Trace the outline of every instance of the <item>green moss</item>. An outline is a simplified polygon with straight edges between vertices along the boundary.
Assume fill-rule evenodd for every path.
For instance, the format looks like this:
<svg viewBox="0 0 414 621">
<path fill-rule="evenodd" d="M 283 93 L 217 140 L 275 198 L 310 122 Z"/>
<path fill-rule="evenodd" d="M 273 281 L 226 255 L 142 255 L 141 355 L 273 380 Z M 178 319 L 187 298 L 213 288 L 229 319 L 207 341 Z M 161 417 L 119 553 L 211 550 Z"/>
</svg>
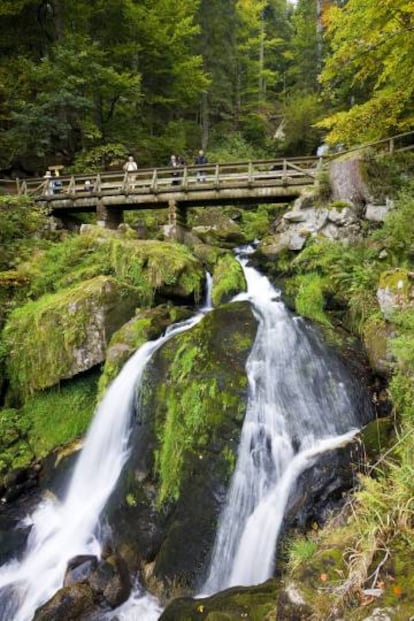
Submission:
<svg viewBox="0 0 414 621">
<path fill-rule="evenodd" d="M 213 277 L 212 298 L 213 305 L 216 306 L 229 301 L 236 294 L 247 290 L 247 285 L 242 268 L 238 261 L 231 254 L 227 254 L 219 259 L 215 268 Z"/>
<path fill-rule="evenodd" d="M 158 338 L 166 327 L 179 320 L 187 318 L 190 314 L 189 309 L 174 307 L 170 305 L 164 305 L 151 309 L 141 310 L 137 311 L 137 316 L 125 324 L 116 332 L 112 336 L 107 351 L 104 368 L 99 381 L 98 396 L 101 398 L 109 384 L 118 374 L 125 363 L 134 352 L 147 341 Z"/>
<path fill-rule="evenodd" d="M 28 442 L 28 432 L 30 425 L 30 421 L 15 409 L 7 408 L 0 411 L 0 478 L 9 471 L 22 467 L 27 467 L 33 459 L 34 454 Z"/>
<path fill-rule="evenodd" d="M 12 391 L 16 394 L 28 395 L 34 391 L 54 384 L 63 378 L 71 376 L 73 366 L 76 362 L 76 351 L 88 342 L 96 349 L 103 348 L 107 334 L 100 334 L 104 328 L 99 322 L 100 313 L 104 314 L 106 323 L 105 327 L 111 335 L 111 323 L 113 328 L 118 327 L 122 320 L 122 309 L 117 309 L 122 295 L 129 295 L 132 300 L 123 306 L 134 306 L 134 290 L 125 286 L 121 287 L 111 278 L 100 277 L 64 290 L 57 294 L 44 296 L 40 299 L 18 308 L 11 314 L 3 334 L 3 340 L 7 353 L 7 371 Z M 105 317 L 105 307 L 108 311 Z M 111 312 L 115 314 L 111 319 Z"/>
<path fill-rule="evenodd" d="M 324 311 L 325 300 L 324 296 L 325 280 L 318 274 L 314 272 L 296 276 L 296 284 L 298 288 L 295 300 L 295 307 L 297 312 L 301 315 L 327 326 L 331 325 L 329 320 Z"/>
<path fill-rule="evenodd" d="M 228 318 L 228 312 L 224 306 L 222 311 L 211 312 L 191 330 L 168 342 L 159 354 L 168 362 L 167 377 L 158 385 L 155 402 L 158 408 L 156 415 L 159 446 L 156 457 L 156 467 L 160 477 L 159 502 L 178 498 L 184 470 L 184 465 L 191 455 L 196 460 L 203 459 L 206 447 L 220 438 L 227 426 L 235 425 L 234 420 L 241 422 L 245 409 L 245 400 L 240 398 L 245 392 L 248 383 L 243 366 L 239 363 L 246 358 L 253 341 L 251 323 L 244 331 L 243 338 L 234 337 L 233 330 L 223 325 L 219 330 L 217 322 L 222 318 Z M 224 463 L 228 475 L 230 458 L 227 452 Z M 237 312 L 237 304 L 231 304 L 231 312 Z"/>
<path fill-rule="evenodd" d="M 198 299 L 204 274 L 200 264 L 186 247 L 176 243 L 147 240 L 127 239 L 119 232 L 110 231 L 96 227 L 91 227 L 84 234 L 71 236 L 59 244 L 54 244 L 46 251 L 37 254 L 30 262 L 19 268 L 21 275 L 30 281 L 30 296 L 36 298 L 48 292 L 52 292 L 101 275 L 109 275 L 119 282 L 136 288 L 140 298 L 140 306 L 150 306 L 157 292 L 164 293 L 178 291 L 180 296 L 191 296 Z"/>
<path fill-rule="evenodd" d="M 35 396 L 28 399 L 23 406 L 21 413 L 22 418 L 29 422 L 28 440 L 36 457 L 44 457 L 56 447 L 67 443 L 81 436 L 86 432 L 96 407 L 96 397 L 98 373 L 93 373 L 86 376 L 77 378 L 60 386 L 39 392 Z"/>
</svg>

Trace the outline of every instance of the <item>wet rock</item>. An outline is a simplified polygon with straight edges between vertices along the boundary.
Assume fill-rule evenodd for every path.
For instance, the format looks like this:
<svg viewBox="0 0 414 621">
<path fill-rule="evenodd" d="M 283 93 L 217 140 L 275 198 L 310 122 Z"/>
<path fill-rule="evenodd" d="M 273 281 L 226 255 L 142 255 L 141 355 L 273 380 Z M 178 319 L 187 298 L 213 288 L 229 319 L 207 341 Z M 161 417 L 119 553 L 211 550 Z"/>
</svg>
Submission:
<svg viewBox="0 0 414 621">
<path fill-rule="evenodd" d="M 70 586 L 73 584 L 83 582 L 87 582 L 92 573 L 97 568 L 98 561 L 97 557 L 92 555 L 80 555 L 72 558 L 68 563 L 64 579 L 64 587 Z"/>
<path fill-rule="evenodd" d="M 96 599 L 101 599 L 112 608 L 117 607 L 127 600 L 131 592 L 132 586 L 126 562 L 121 556 L 114 554 L 104 560 L 100 561 L 96 568 L 92 571 L 88 579 L 88 584 L 94 593 Z"/>
<path fill-rule="evenodd" d="M 308 621 L 312 616 L 312 608 L 305 600 L 301 593 L 294 583 L 290 583 L 282 589 L 278 600 L 277 609 L 276 621 Z"/>
<path fill-rule="evenodd" d="M 47 602 L 42 606 L 36 610 L 33 621 L 78 621 L 93 611 L 95 607 L 92 589 L 86 584 L 72 584 L 74 585 L 62 588 Z"/>
<path fill-rule="evenodd" d="M 206 570 L 209 552 L 213 545 L 219 512 L 224 502 L 228 483 L 234 467 L 241 427 L 245 412 L 247 385 L 245 363 L 256 334 L 256 322 L 247 301 L 222 306 L 206 315 L 203 320 L 189 331 L 176 336 L 155 353 L 145 372 L 145 394 L 141 395 L 131 442 L 132 448 L 131 457 L 109 505 L 107 517 L 113 534 L 114 545 L 127 561 L 131 570 L 151 566 L 151 579 L 163 584 L 167 592 L 174 581 L 184 589 L 193 589 Z M 176 447 L 171 454 L 168 447 L 172 445 Z M 154 466 L 156 454 L 158 469 Z"/>
<path fill-rule="evenodd" d="M 255 621 L 276 620 L 276 615 L 278 588 L 278 582 L 272 579 L 260 585 L 248 587 L 235 587 L 218 593 L 210 597 L 201 599 L 179 598 L 170 603 L 160 617 L 159 621 L 239 621 L 243 619 Z M 294 617 L 279 618 L 284 621 L 294 621 Z"/>
</svg>

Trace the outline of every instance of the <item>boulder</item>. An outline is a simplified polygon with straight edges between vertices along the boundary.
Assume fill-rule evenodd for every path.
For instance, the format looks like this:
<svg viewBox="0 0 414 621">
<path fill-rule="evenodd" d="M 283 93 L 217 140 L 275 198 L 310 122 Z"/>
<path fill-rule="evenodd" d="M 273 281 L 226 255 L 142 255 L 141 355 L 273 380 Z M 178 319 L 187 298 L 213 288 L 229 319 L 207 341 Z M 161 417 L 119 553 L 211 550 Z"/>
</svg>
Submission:
<svg viewBox="0 0 414 621">
<path fill-rule="evenodd" d="M 384 222 L 394 205 L 392 201 L 388 201 L 390 202 L 385 205 L 378 205 L 368 204 L 366 207 L 364 217 L 368 221 L 380 223 Z"/>
<path fill-rule="evenodd" d="M 30 302 L 10 315 L 4 334 L 4 339 L 8 353 L 7 364 L 12 390 L 25 394 L 57 384 L 62 379 L 72 377 L 100 363 L 105 359 L 106 347 L 112 334 L 133 315 L 138 299 L 138 294 L 134 288 L 119 284 L 113 277 L 100 276 L 34 302 Z"/>
<path fill-rule="evenodd" d="M 183 598 L 176 599 L 169 604 L 160 617 L 159 621 L 239 621 L 243 619 L 255 621 L 270 621 L 279 618 L 284 621 L 296 621 L 300 617 L 276 617 L 278 592 L 279 586 L 277 580 L 271 579 L 260 585 L 248 587 L 234 587 L 220 592 L 209 597 L 197 599 Z"/>
<path fill-rule="evenodd" d="M 151 309 L 141 309 L 137 311 L 136 316 L 125 324 L 117 331 L 112 336 L 106 354 L 105 365 L 99 381 L 99 387 L 98 394 L 101 395 L 108 385 L 118 374 L 125 363 L 136 350 L 147 341 L 158 338 L 166 328 L 174 322 L 188 318 L 192 313 L 187 307 L 176 307 L 169 305 L 161 305 Z"/>
<path fill-rule="evenodd" d="M 78 621 L 94 610 L 95 606 L 92 589 L 87 584 L 77 583 L 70 586 L 59 589 L 53 597 L 41 607 L 36 610 L 33 621 L 68 621 Z"/>
<path fill-rule="evenodd" d="M 369 188 L 365 179 L 364 168 L 364 160 L 358 156 L 346 159 L 335 159 L 330 162 L 329 169 L 329 173 L 333 200 L 337 200 L 350 201 L 354 206 L 362 208 L 363 205 L 374 202 Z"/>
<path fill-rule="evenodd" d="M 235 464 L 238 444 L 246 406 L 247 384 L 245 364 L 255 338 L 256 323 L 248 302 L 233 302 L 212 311 L 190 330 L 174 337 L 156 352 L 147 366 L 143 380 L 145 391 L 138 396 L 137 417 L 131 440 L 131 457 L 111 498 L 106 516 L 113 534 L 113 544 L 127 561 L 131 570 L 146 568 L 144 579 L 160 582 L 159 588 L 168 591 L 174 583 L 184 589 L 193 589 L 206 570 L 208 555 L 214 541 L 218 516 L 225 499 L 227 487 Z"/>
<path fill-rule="evenodd" d="M 247 285 L 243 270 L 239 262 L 231 254 L 227 254 L 219 258 L 214 270 L 212 290 L 212 302 L 214 306 L 218 306 L 231 300 L 236 294 L 247 291 Z"/>
<path fill-rule="evenodd" d="M 379 284 L 377 291 L 377 297 L 379 305 L 385 319 L 390 320 L 394 311 L 399 310 L 405 310 L 409 308 L 414 308 L 414 273 L 402 268 L 398 268 L 381 273 Z"/>
</svg>

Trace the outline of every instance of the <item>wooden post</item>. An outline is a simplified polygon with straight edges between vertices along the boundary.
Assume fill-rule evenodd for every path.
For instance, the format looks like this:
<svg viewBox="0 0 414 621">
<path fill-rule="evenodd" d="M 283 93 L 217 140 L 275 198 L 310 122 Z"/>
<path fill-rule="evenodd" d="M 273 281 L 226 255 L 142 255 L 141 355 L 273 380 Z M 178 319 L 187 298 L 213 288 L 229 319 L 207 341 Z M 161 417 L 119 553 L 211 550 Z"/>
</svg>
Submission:
<svg viewBox="0 0 414 621">
<path fill-rule="evenodd" d="M 98 200 L 96 208 L 97 224 L 105 228 L 112 229 L 116 229 L 123 221 L 123 212 L 122 208 L 118 207 L 109 207 L 105 206 L 102 200 Z"/>
<path fill-rule="evenodd" d="M 168 201 L 168 219 L 169 225 L 174 226 L 177 224 L 176 201 L 172 199 Z"/>
</svg>

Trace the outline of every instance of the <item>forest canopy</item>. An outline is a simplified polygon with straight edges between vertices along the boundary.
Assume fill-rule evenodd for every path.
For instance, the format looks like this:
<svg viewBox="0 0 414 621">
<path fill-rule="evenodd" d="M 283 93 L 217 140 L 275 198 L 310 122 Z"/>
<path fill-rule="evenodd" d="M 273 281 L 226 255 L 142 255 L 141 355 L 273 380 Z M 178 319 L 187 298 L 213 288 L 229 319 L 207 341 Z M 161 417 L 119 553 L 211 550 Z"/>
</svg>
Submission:
<svg viewBox="0 0 414 621">
<path fill-rule="evenodd" d="M 285 0 L 101 0 L 91 3 L 84 0 L 0 0 L 0 167 L 5 175 L 41 173 L 49 163 L 60 163 L 75 170 L 91 170 L 108 167 L 133 152 L 140 166 L 166 163 L 173 150 L 190 158 L 201 146 L 220 157 L 241 157 L 252 150 L 259 156 L 313 154 L 321 140 L 349 145 L 381 138 L 413 127 L 414 51 L 414 8 L 411 0 L 365 0 L 299 0 L 295 3 Z"/>
</svg>

